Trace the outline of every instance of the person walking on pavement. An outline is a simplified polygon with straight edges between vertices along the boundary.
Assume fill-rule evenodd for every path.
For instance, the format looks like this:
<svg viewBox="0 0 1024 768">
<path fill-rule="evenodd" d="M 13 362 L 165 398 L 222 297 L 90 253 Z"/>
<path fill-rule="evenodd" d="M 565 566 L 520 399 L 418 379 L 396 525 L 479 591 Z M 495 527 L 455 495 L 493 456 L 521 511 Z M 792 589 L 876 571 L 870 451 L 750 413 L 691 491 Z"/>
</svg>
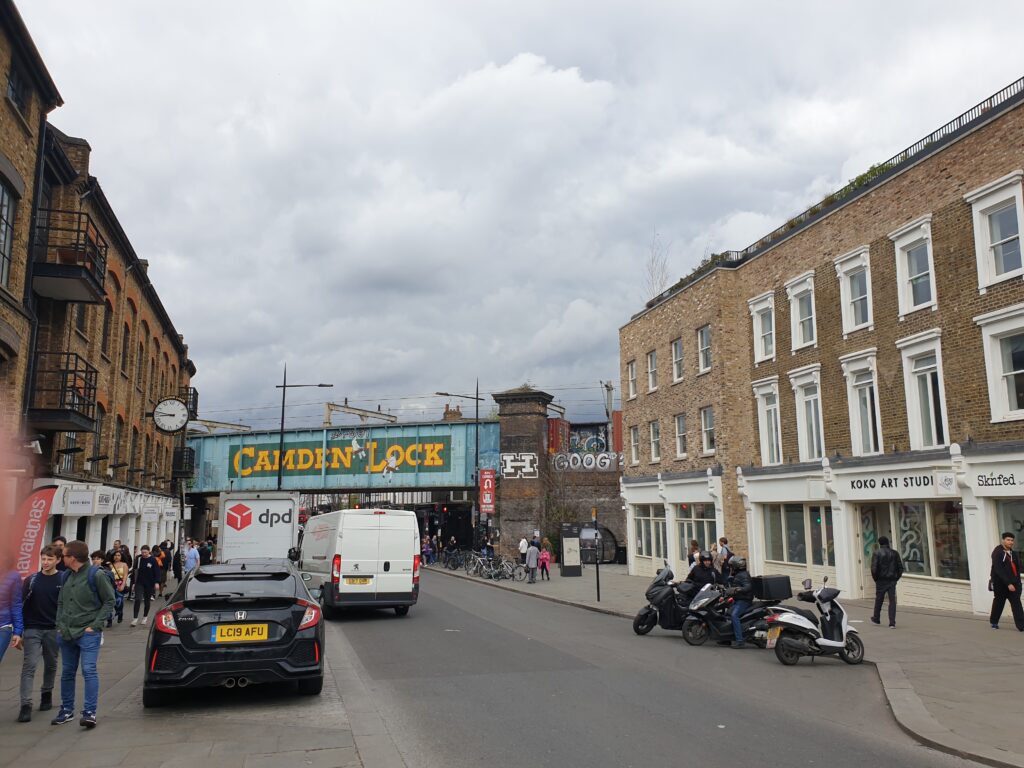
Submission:
<svg viewBox="0 0 1024 768">
<path fill-rule="evenodd" d="M 734 635 L 734 639 L 731 644 L 731 648 L 744 648 L 745 644 L 742 631 L 741 620 L 742 615 L 750 609 L 753 596 L 753 587 L 751 578 L 746 568 L 746 559 L 733 555 L 728 562 L 728 566 L 731 572 L 728 594 L 732 596 L 734 600 L 731 616 Z"/>
<path fill-rule="evenodd" d="M 212 543 L 207 539 L 199 548 L 199 565 L 207 565 L 212 563 Z"/>
<path fill-rule="evenodd" d="M 57 571 L 64 571 L 68 569 L 63 559 L 63 550 L 67 543 L 67 539 L 63 536 L 59 535 L 54 537 L 51 543 L 54 546 L 58 548 L 58 558 Z"/>
<path fill-rule="evenodd" d="M 159 583 L 160 569 L 156 559 L 150 555 L 150 546 L 144 545 L 140 551 L 137 562 L 135 585 L 135 596 L 131 626 L 137 626 L 140 607 L 140 603 L 144 605 L 143 625 L 147 624 L 151 601 L 154 599 L 156 585 Z"/>
<path fill-rule="evenodd" d="M 527 552 L 529 545 L 525 535 L 523 535 L 518 545 L 520 556 L 520 560 L 521 564 L 525 564 Z"/>
<path fill-rule="evenodd" d="M 67 544 L 64 551 L 64 558 L 69 572 L 59 593 L 56 624 L 59 632 L 58 640 L 62 664 L 61 691 L 61 707 L 51 724 L 58 725 L 74 720 L 76 677 L 80 665 L 84 681 L 84 700 L 80 726 L 91 729 L 95 727 L 99 689 L 97 665 L 102 639 L 103 623 L 113 608 L 115 599 L 112 581 L 94 570 L 89 563 L 89 550 L 85 542 L 75 540 Z"/>
<path fill-rule="evenodd" d="M 127 598 L 128 586 L 128 580 L 130 569 L 128 565 L 124 560 L 123 552 L 119 550 L 115 549 L 113 553 L 113 560 L 111 563 L 111 570 L 114 575 L 115 589 L 120 597 L 115 604 L 115 611 L 118 623 L 123 622 L 123 612 L 124 602 Z"/>
<path fill-rule="evenodd" d="M 24 580 L 22 590 L 24 633 L 20 645 L 23 651 L 18 722 L 30 722 L 35 673 L 41 656 L 44 666 L 39 711 L 49 711 L 52 707 L 52 693 L 55 681 L 58 657 L 58 633 L 56 627 L 58 603 L 62 576 L 56 569 L 58 549 L 49 544 L 42 549 L 40 556 L 41 569 Z"/>
<path fill-rule="evenodd" d="M 991 556 L 992 562 L 990 577 L 991 588 L 994 594 L 990 618 L 990 624 L 993 629 L 997 629 L 1007 600 L 1009 600 L 1016 628 L 1024 633 L 1024 609 L 1021 602 L 1021 590 L 1022 586 L 1021 573 L 1021 559 L 1019 553 L 1014 550 L 1015 535 L 1011 532 L 1003 532 L 1002 537 L 1002 544 L 994 549 Z"/>
<path fill-rule="evenodd" d="M 193 570 L 199 565 L 200 559 L 198 551 L 192 539 L 188 539 L 186 546 L 187 548 L 184 565 L 184 573 L 187 574 Z"/>
<path fill-rule="evenodd" d="M 123 604 L 116 590 L 115 579 L 113 572 L 108 562 L 105 561 L 105 553 L 101 550 L 97 550 L 90 554 L 91 564 L 97 568 L 99 573 L 103 574 L 115 587 L 115 601 L 114 608 L 111 613 L 106 616 L 106 627 L 111 628 L 114 614 L 123 609 Z"/>
<path fill-rule="evenodd" d="M 150 555 L 156 562 L 159 569 L 159 577 L 155 588 L 157 596 L 162 594 L 162 589 L 165 579 L 164 575 L 166 556 L 159 544 L 152 547 Z"/>
<path fill-rule="evenodd" d="M 541 551 L 538 559 L 540 571 L 540 576 L 541 580 L 546 580 L 550 581 L 549 565 L 551 558 L 550 543 L 545 543 Z"/>
<path fill-rule="evenodd" d="M 895 628 L 896 604 L 896 586 L 904 571 L 903 563 L 899 553 L 891 549 L 889 539 L 882 535 L 878 540 L 878 547 L 872 557 L 871 564 L 871 574 L 876 586 L 876 593 L 873 613 L 870 620 L 875 624 L 880 624 L 880 614 L 883 601 L 888 595 L 888 615 L 890 628 Z"/>
<path fill-rule="evenodd" d="M 526 552 L 526 556 L 525 564 L 528 570 L 529 578 L 527 583 L 535 583 L 540 552 L 535 542 L 531 542 Z"/>
<path fill-rule="evenodd" d="M 12 557 L 8 553 L 8 548 L 4 547 L 0 554 L 0 661 L 9 647 L 20 648 L 24 630 L 22 607 L 22 580 L 12 561 Z"/>
</svg>

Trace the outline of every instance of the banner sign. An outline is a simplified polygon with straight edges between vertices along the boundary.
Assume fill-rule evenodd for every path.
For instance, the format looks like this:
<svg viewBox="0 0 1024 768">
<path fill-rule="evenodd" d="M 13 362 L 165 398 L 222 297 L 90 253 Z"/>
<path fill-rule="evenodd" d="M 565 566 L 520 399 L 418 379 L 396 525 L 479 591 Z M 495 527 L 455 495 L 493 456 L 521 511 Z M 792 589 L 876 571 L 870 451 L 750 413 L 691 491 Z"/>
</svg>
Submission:
<svg viewBox="0 0 1024 768">
<path fill-rule="evenodd" d="M 321 442 L 292 443 L 286 448 L 282 464 L 283 476 L 299 476 L 318 475 L 324 470 L 328 476 L 342 475 L 378 474 L 383 475 L 431 472 L 448 472 L 451 468 L 451 436 L 438 436 L 397 437 L 385 440 L 368 440 L 361 443 L 355 436 L 347 443 L 329 440 L 326 450 Z M 229 478 L 268 477 L 277 476 L 279 445 L 275 442 L 255 445 L 232 446 L 229 451 Z"/>
<path fill-rule="evenodd" d="M 495 513 L 496 487 L 496 470 L 490 469 L 482 469 L 480 472 L 480 510 L 481 514 L 487 514 L 491 515 Z"/>
<path fill-rule="evenodd" d="M 158 522 L 160 518 L 160 507 L 153 505 L 148 505 L 143 507 L 141 519 L 145 523 L 149 523 Z"/>
<path fill-rule="evenodd" d="M 38 569 L 39 561 L 39 552 L 43 544 L 43 534 L 51 509 L 57 485 L 37 488 L 22 502 L 14 519 L 11 541 L 17 542 L 16 559 L 16 567 L 23 579 Z"/>
<path fill-rule="evenodd" d="M 94 492 L 91 490 L 70 490 L 66 492 L 64 514 L 71 517 L 91 516 L 94 511 Z"/>
</svg>

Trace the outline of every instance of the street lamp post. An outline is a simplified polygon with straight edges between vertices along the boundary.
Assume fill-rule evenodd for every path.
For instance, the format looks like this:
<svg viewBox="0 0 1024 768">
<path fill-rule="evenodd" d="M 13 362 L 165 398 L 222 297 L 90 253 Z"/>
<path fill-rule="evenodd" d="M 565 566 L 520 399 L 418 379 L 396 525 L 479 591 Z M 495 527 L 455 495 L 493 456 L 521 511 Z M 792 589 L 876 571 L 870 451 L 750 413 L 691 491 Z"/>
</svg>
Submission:
<svg viewBox="0 0 1024 768">
<path fill-rule="evenodd" d="M 277 490 L 282 490 L 282 482 L 284 451 L 285 412 L 286 394 L 288 388 L 312 387 L 329 388 L 333 387 L 333 384 L 287 384 L 287 365 L 285 364 L 282 384 L 275 387 L 282 389 L 281 415 L 280 424 L 279 447 L 277 465 Z"/>
<path fill-rule="evenodd" d="M 483 400 L 479 395 L 479 379 L 477 378 L 476 383 L 475 396 L 444 392 L 435 392 L 435 395 L 449 397 L 456 397 L 475 401 L 475 414 L 474 423 L 475 445 L 474 480 L 474 506 L 479 516 L 479 481 L 479 458 L 480 454 L 479 437 L 479 402 Z"/>
</svg>

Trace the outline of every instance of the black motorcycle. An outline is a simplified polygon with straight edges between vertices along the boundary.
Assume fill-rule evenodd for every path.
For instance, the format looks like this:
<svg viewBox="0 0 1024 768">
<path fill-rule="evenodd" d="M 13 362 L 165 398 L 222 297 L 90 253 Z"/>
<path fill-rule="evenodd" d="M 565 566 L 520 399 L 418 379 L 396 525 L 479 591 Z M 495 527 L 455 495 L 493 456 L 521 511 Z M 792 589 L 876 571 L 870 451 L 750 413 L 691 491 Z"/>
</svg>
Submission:
<svg viewBox="0 0 1024 768">
<path fill-rule="evenodd" d="M 648 604 L 637 613 L 633 622 L 633 631 L 639 635 L 645 635 L 657 625 L 666 630 L 678 630 L 682 628 L 688 612 L 688 607 L 696 587 L 690 582 L 673 583 L 674 574 L 667 564 L 660 570 L 645 592 Z"/>
<path fill-rule="evenodd" d="M 735 639 L 731 616 L 734 599 L 728 595 L 728 589 L 715 585 L 706 585 L 696 595 L 688 607 L 688 615 L 683 622 L 682 631 L 683 639 L 689 644 L 695 646 L 703 645 L 709 638 L 720 644 L 727 644 Z M 741 625 L 744 641 L 762 648 L 766 647 L 767 639 L 764 622 L 766 617 L 779 611 L 779 600 L 755 600 L 749 609 L 741 616 Z"/>
</svg>

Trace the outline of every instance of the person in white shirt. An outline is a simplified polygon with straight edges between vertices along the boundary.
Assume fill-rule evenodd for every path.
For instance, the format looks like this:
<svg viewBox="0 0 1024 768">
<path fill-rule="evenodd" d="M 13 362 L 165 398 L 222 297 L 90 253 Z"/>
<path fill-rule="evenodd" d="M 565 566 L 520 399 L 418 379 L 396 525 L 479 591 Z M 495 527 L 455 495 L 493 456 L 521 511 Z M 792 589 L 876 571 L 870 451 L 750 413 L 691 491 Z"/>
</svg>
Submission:
<svg viewBox="0 0 1024 768">
<path fill-rule="evenodd" d="M 519 543 L 518 547 L 520 554 L 520 560 L 522 564 L 526 564 L 526 555 L 529 545 L 529 544 L 524 534 Z"/>
</svg>

